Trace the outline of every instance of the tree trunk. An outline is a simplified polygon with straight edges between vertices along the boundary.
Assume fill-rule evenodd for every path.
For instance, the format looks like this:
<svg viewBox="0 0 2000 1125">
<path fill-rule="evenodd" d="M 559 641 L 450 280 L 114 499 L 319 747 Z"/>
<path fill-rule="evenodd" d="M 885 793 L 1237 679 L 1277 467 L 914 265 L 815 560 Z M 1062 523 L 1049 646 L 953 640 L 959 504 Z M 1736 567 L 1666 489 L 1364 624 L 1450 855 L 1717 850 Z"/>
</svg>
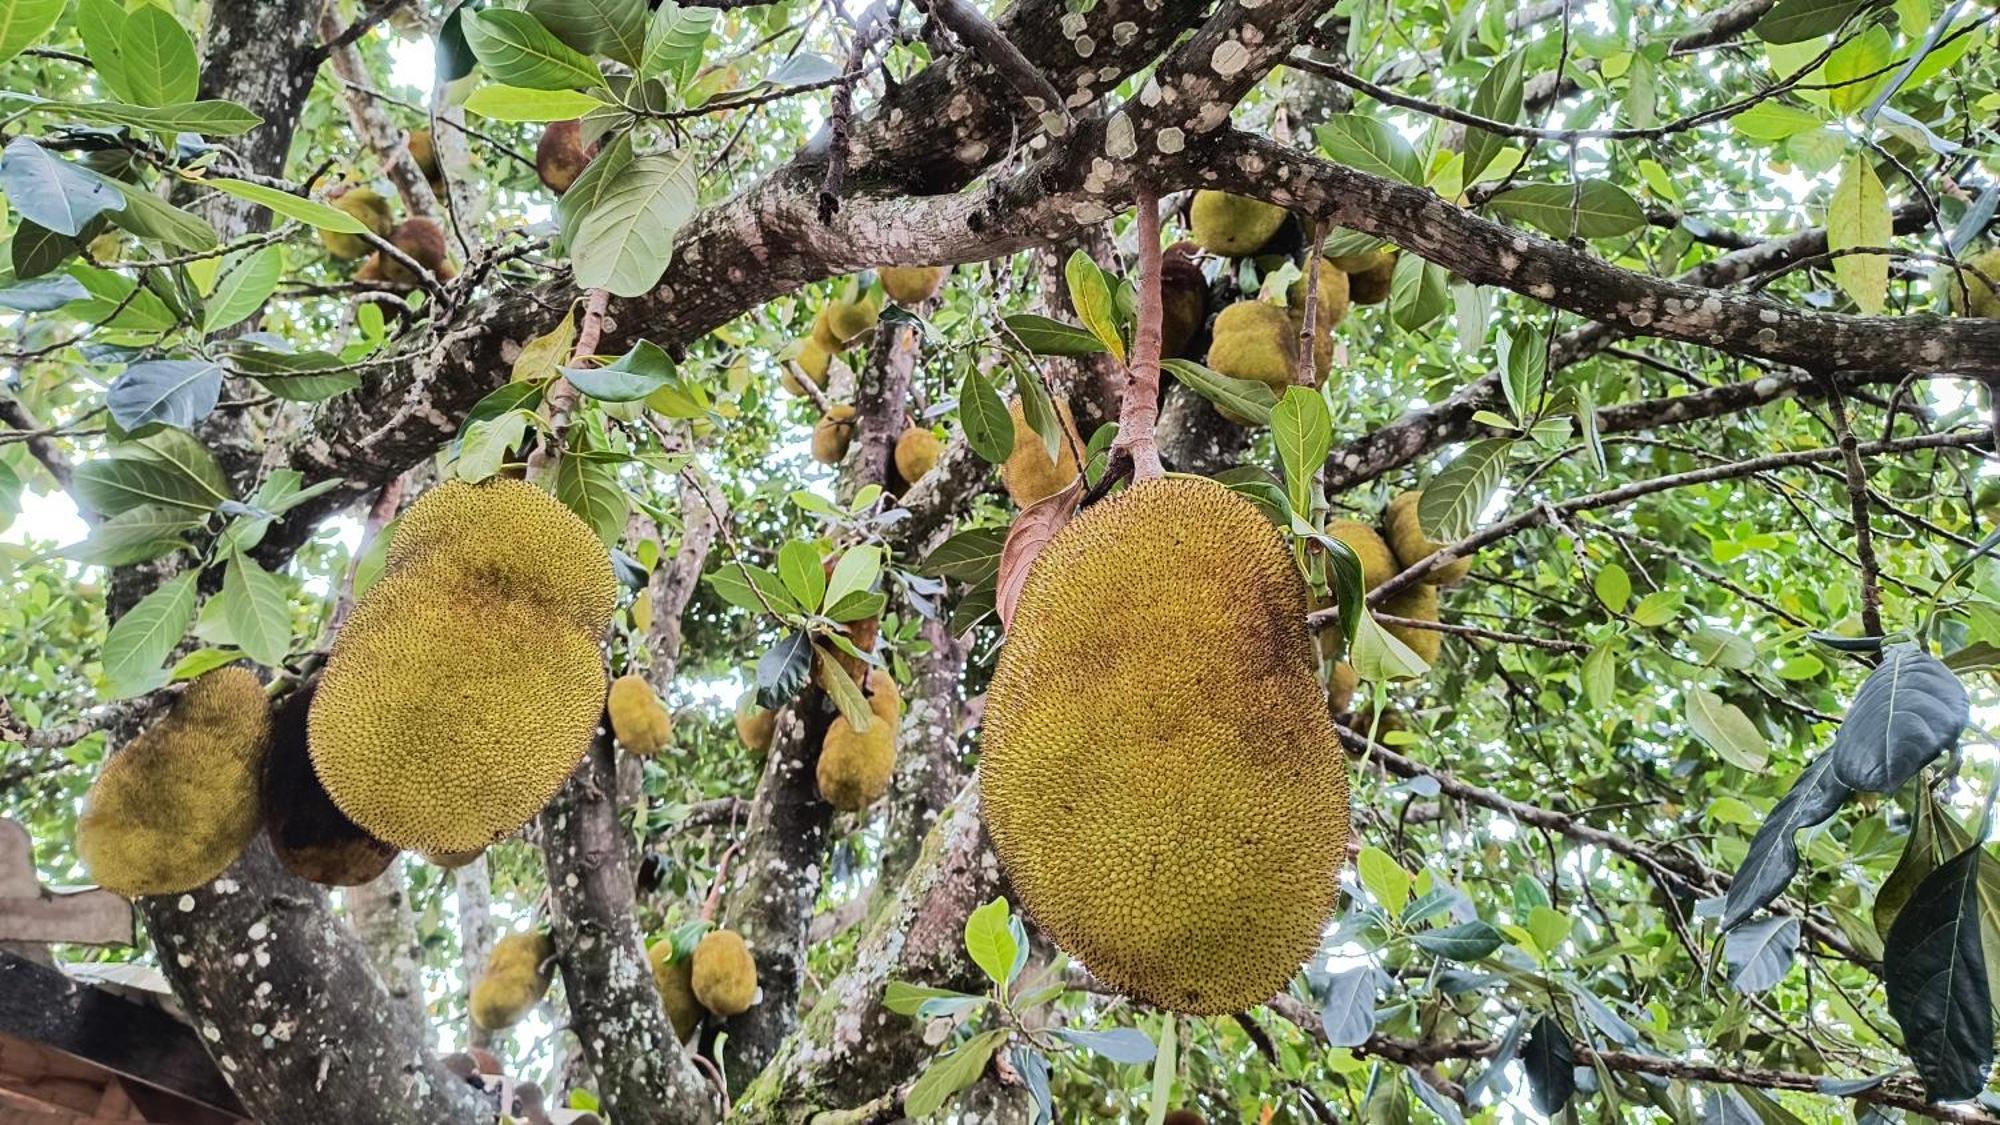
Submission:
<svg viewBox="0 0 2000 1125">
<path fill-rule="evenodd" d="M 962 681 L 970 648 L 968 641 L 951 636 L 947 621 L 926 620 L 919 632 L 929 651 L 910 660 L 916 677 L 909 690 L 882 843 L 877 888 L 898 886 L 917 859 L 924 841 L 941 813 L 963 787 L 968 773 L 959 741 L 964 709 Z"/>
<path fill-rule="evenodd" d="M 416 1015 L 421 1027 L 426 1019 L 421 981 L 421 951 L 414 912 L 409 902 L 403 859 L 397 859 L 374 881 L 344 890 L 343 903 L 351 924 L 370 955 L 391 996 L 406 1006 Z"/>
<path fill-rule="evenodd" d="M 492 917 L 491 876 L 485 856 L 454 870 L 452 874 L 457 908 L 457 923 L 460 946 L 460 958 L 469 1006 L 469 989 L 479 970 L 489 956 L 494 940 L 494 925 Z M 466 1044 L 489 1049 L 494 1041 L 493 1033 L 468 1020 Z"/>
</svg>

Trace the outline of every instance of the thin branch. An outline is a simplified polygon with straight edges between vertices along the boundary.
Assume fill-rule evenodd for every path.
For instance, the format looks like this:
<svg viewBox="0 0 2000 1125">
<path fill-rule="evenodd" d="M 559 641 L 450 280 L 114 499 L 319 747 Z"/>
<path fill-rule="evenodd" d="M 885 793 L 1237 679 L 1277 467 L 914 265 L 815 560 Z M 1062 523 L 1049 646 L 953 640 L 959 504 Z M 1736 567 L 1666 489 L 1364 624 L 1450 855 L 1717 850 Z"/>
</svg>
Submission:
<svg viewBox="0 0 2000 1125">
<path fill-rule="evenodd" d="M 1476 639 L 1535 647 L 1557 652 L 1588 653 L 1592 646 L 1584 643 L 1469 625 L 1416 619 L 1374 612 L 1373 617 L 1378 623 L 1396 627 L 1421 629 Z M 1308 614 L 1307 623 L 1314 628 L 1324 628 L 1338 623 L 1340 610 L 1336 607 Z"/>
<path fill-rule="evenodd" d="M 538 479 L 555 470 L 571 416 L 579 397 L 577 390 L 566 378 L 558 376 L 548 389 L 545 400 L 548 410 L 547 427 L 528 459 L 527 470 L 530 479 Z M 596 353 L 610 296 L 609 290 L 591 290 L 578 331 L 570 361 L 572 366 L 580 365 Z"/>
<path fill-rule="evenodd" d="M 1854 540 L 1854 550 L 1860 575 L 1863 631 L 1870 636 L 1881 636 L 1883 632 L 1880 605 L 1881 598 L 1878 581 L 1879 565 L 1873 547 L 1873 532 L 1869 515 L 1868 474 L 1862 460 L 1858 441 L 1848 420 L 1844 399 L 1838 385 L 1821 373 L 1819 377 L 1824 388 L 1850 499 Z"/>
<path fill-rule="evenodd" d="M 1138 322 L 1131 363 L 1127 364 L 1116 447 L 1132 458 L 1134 483 L 1158 479 L 1164 475 L 1155 439 L 1162 340 L 1162 249 L 1157 195 L 1141 189 L 1136 200 L 1139 269 Z"/>
<path fill-rule="evenodd" d="M 358 20 L 310 52 L 307 65 L 314 65 L 339 51 L 352 45 L 404 5 L 408 0 L 385 0 L 364 13 Z"/>
<path fill-rule="evenodd" d="M 934 19 L 947 28 L 972 51 L 995 68 L 1023 98 L 1031 110 L 1038 114 L 1056 114 L 1067 120 L 1069 116 L 1062 96 L 1053 85 L 986 16 L 964 0 L 917 0 Z"/>
</svg>

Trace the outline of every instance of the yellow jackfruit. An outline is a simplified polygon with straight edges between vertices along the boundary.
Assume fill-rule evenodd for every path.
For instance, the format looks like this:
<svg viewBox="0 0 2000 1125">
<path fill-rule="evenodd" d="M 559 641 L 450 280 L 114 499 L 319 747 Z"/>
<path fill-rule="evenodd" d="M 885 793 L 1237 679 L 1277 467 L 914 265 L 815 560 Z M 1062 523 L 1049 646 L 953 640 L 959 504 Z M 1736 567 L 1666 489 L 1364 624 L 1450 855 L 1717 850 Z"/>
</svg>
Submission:
<svg viewBox="0 0 2000 1125">
<path fill-rule="evenodd" d="M 426 862 L 445 870 L 453 870 L 466 866 L 479 859 L 484 853 L 484 848 L 461 851 L 421 853 Z"/>
<path fill-rule="evenodd" d="M 1285 308 L 1260 301 L 1240 301 L 1224 309 L 1215 319 L 1206 365 L 1222 375 L 1265 383 L 1280 395 L 1292 381 L 1297 358 L 1298 333 Z M 1240 424 L 1246 421 L 1225 410 L 1223 415 Z"/>
<path fill-rule="evenodd" d="M 900 697 L 892 676 L 877 667 L 868 672 L 869 705 L 874 718 L 867 731 L 857 733 L 843 715 L 834 718 L 824 738 L 815 772 L 821 798 L 839 809 L 852 812 L 864 811 L 887 792 L 893 773 L 896 742 L 901 716 Z"/>
<path fill-rule="evenodd" d="M 471 987 L 469 999 L 469 1015 L 478 1027 L 491 1031 L 505 1029 L 517 1023 L 546 993 L 551 981 L 551 964 L 555 951 L 552 939 L 546 933 L 518 933 L 504 936 L 496 942 L 482 971 Z"/>
<path fill-rule="evenodd" d="M 1261 201 L 1214 190 L 1196 191 L 1190 207 L 1190 216 L 1193 240 L 1208 251 L 1230 257 L 1243 257 L 1253 254 L 1267 243 L 1286 221 L 1287 212 L 1284 208 Z"/>
<path fill-rule="evenodd" d="M 664 1008 L 677 1037 L 684 1043 L 689 1041 L 700 1023 L 702 1009 L 692 990 L 692 957 L 673 958 L 672 941 L 663 940 L 653 944 L 648 951 L 648 957 L 654 979 L 662 1000 Z"/>
<path fill-rule="evenodd" d="M 815 315 L 809 338 L 820 345 L 821 349 L 830 355 L 837 354 L 845 350 L 847 342 L 834 332 L 828 321 L 828 311 L 826 306 L 821 306 Z"/>
<path fill-rule="evenodd" d="M 271 720 L 263 687 L 252 673 L 238 666 L 209 671 L 189 686 L 170 713 L 109 760 L 89 790 L 76 830 L 76 850 L 93 879 L 106 889 L 127 897 L 185 892 L 211 881 L 233 863 L 260 827 L 260 786 Z"/>
<path fill-rule="evenodd" d="M 1387 599 L 1379 608 L 1383 614 L 1420 621 L 1439 622 L 1439 600 L 1437 587 L 1418 583 Z M 1384 628 L 1429 664 L 1435 664 L 1440 654 L 1444 634 L 1435 630 L 1384 623 Z"/>
<path fill-rule="evenodd" d="M 1328 536 L 1347 545 L 1356 554 L 1362 565 L 1364 590 L 1372 590 L 1399 572 L 1400 568 L 1388 544 L 1372 526 L 1358 521 L 1342 519 L 1333 521 L 1326 528 Z"/>
<path fill-rule="evenodd" d="M 798 354 L 782 366 L 780 376 L 781 387 L 795 396 L 806 397 L 806 392 L 800 378 L 808 379 L 815 387 L 825 388 L 833 354 L 814 337 L 804 342 Z"/>
<path fill-rule="evenodd" d="M 1427 557 L 1448 544 L 1438 543 L 1424 535 L 1419 521 L 1418 506 L 1421 495 L 1418 491 L 1406 491 L 1395 498 L 1384 512 L 1383 526 L 1384 536 L 1402 567 L 1407 567 Z M 1474 560 L 1468 557 L 1428 570 L 1421 580 L 1427 585 L 1448 586 L 1463 580 L 1470 571 Z"/>
<path fill-rule="evenodd" d="M 823 464 L 834 465 L 843 460 L 848 451 L 856 424 L 856 409 L 849 404 L 835 404 L 815 423 L 811 446 L 813 459 Z"/>
<path fill-rule="evenodd" d="M 1356 305 L 1371 305 L 1383 303 L 1390 296 L 1396 262 L 1396 252 L 1388 248 L 1380 248 L 1359 254 L 1340 256 L 1331 259 L 1332 263 L 1348 275 L 1349 302 Z"/>
<path fill-rule="evenodd" d="M 311 710 L 308 727 L 312 764 L 337 806 L 363 829 L 389 844 L 426 853 L 475 851 L 513 832 L 542 808 L 582 758 L 602 716 L 607 687 L 598 644 L 615 608 L 617 584 L 606 550 L 590 527 L 546 491 L 524 481 L 496 477 L 478 486 L 452 481 L 427 492 L 402 518 L 388 550 L 385 573 L 364 595 L 336 639 Z"/>
<path fill-rule="evenodd" d="M 353 187 L 332 201 L 332 206 L 360 222 L 377 236 L 388 238 L 396 226 L 391 203 L 378 192 L 368 187 Z M 333 257 L 348 260 L 360 258 L 370 253 L 374 248 L 362 235 L 319 229 L 318 235 L 323 246 Z"/>
<path fill-rule="evenodd" d="M 890 299 L 904 306 L 916 306 L 934 297 L 941 287 L 949 268 L 945 266 L 915 267 L 891 267 L 881 267 L 878 272 L 884 289 Z"/>
<path fill-rule="evenodd" d="M 1959 315 L 1986 318 L 2000 318 L 2000 247 L 1993 247 L 1965 260 L 1965 264 L 1972 268 L 1959 270 L 1964 292 L 1956 281 L 1947 281 L 1948 301 L 1952 310 Z"/>
<path fill-rule="evenodd" d="M 1317 677 L 1317 657 L 1305 621 L 1309 594 L 1281 538 L 1257 506 L 1210 480 L 1172 478 L 1141 483 L 1088 509 L 1056 534 L 1031 566 L 990 687 L 979 771 L 983 817 L 1019 900 L 1046 934 L 1103 982 L 1155 1006 L 1198 1015 L 1240 1011 L 1277 993 L 1315 950 L 1336 903 L 1348 832 L 1347 768 Z"/>
<path fill-rule="evenodd" d="M 655 755 L 672 744 L 673 718 L 643 676 L 629 673 L 614 680 L 609 691 L 607 709 L 615 739 L 629 751 L 644 756 Z"/>
<path fill-rule="evenodd" d="M 941 455 L 943 445 L 929 428 L 911 426 L 899 437 L 894 450 L 894 463 L 898 473 L 906 483 L 913 484 L 929 473 Z"/>
<path fill-rule="evenodd" d="M 1357 670 L 1348 661 L 1340 661 L 1335 664 L 1329 679 L 1329 711 L 1336 715 L 1346 713 L 1351 707 L 1359 682 Z"/>
<path fill-rule="evenodd" d="M 715 930 L 704 936 L 697 945 L 691 958 L 691 987 L 698 1002 L 711 1013 L 727 1017 L 746 1011 L 755 1002 L 758 986 L 755 962 L 742 936 L 731 930 Z"/>
<path fill-rule="evenodd" d="M 880 316 L 880 301 L 872 294 L 865 294 L 855 300 L 831 299 L 825 308 L 825 322 L 828 329 L 844 344 L 851 343 L 865 333 L 873 329 Z"/>
<path fill-rule="evenodd" d="M 1040 436 L 1026 421 L 1021 403 L 1017 398 L 1009 403 L 1009 410 L 1014 428 L 1014 446 L 1000 470 L 1005 487 L 1016 506 L 1024 509 L 1039 501 L 1068 487 L 1079 476 L 1075 449 L 1081 444 L 1076 439 L 1075 422 L 1067 402 L 1059 399 L 1055 401 L 1058 417 L 1064 433 L 1057 458 L 1052 461 Z"/>
<path fill-rule="evenodd" d="M 757 705 L 755 690 L 744 691 L 737 703 L 735 713 L 735 726 L 740 740 L 747 747 L 761 753 L 769 751 L 775 732 L 776 712 Z"/>
<path fill-rule="evenodd" d="M 1349 284 L 1347 274 L 1322 258 L 1319 262 L 1320 275 L 1316 291 L 1318 309 L 1315 316 L 1314 333 L 1314 357 L 1317 382 L 1323 384 L 1329 374 L 1333 350 L 1333 330 L 1345 317 L 1349 308 Z M 1289 288 L 1287 296 L 1293 333 L 1295 337 L 1302 331 L 1307 286 L 1305 276 L 1300 276 Z"/>
<path fill-rule="evenodd" d="M 412 130 L 406 136 L 406 147 L 415 163 L 436 194 L 442 195 L 445 186 L 431 130 L 421 128 Z"/>
</svg>

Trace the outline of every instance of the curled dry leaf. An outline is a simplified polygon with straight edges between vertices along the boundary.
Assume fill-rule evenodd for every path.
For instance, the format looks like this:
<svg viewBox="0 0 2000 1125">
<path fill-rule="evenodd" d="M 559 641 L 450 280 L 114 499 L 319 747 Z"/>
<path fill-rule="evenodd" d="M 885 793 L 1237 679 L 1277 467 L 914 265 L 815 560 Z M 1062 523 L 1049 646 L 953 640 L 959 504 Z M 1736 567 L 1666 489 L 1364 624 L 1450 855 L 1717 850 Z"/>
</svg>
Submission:
<svg viewBox="0 0 2000 1125">
<path fill-rule="evenodd" d="M 1008 628 L 1032 564 L 1050 540 L 1073 518 L 1083 494 L 1084 478 L 1079 474 L 1067 487 L 1035 503 L 1021 513 L 1010 529 L 1001 553 L 996 582 L 996 608 L 1004 629 Z"/>
</svg>

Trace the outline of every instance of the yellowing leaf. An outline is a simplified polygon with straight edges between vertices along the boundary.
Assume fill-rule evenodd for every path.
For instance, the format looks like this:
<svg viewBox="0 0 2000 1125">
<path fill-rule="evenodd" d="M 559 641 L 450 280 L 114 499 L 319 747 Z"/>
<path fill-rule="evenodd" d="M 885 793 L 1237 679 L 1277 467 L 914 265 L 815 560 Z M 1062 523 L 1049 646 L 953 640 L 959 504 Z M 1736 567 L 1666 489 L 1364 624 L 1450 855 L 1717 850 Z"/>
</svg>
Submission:
<svg viewBox="0 0 2000 1125">
<path fill-rule="evenodd" d="M 1883 185 L 1866 153 L 1852 153 L 1842 161 L 1842 177 L 1829 202 L 1827 216 L 1828 246 L 1834 253 L 1850 248 L 1886 246 L 1892 236 L 1892 222 Z M 1832 260 L 1834 274 L 1840 286 L 1864 314 L 1873 315 L 1880 313 L 1886 300 L 1889 259 L 1881 254 L 1844 254 Z"/>
</svg>

